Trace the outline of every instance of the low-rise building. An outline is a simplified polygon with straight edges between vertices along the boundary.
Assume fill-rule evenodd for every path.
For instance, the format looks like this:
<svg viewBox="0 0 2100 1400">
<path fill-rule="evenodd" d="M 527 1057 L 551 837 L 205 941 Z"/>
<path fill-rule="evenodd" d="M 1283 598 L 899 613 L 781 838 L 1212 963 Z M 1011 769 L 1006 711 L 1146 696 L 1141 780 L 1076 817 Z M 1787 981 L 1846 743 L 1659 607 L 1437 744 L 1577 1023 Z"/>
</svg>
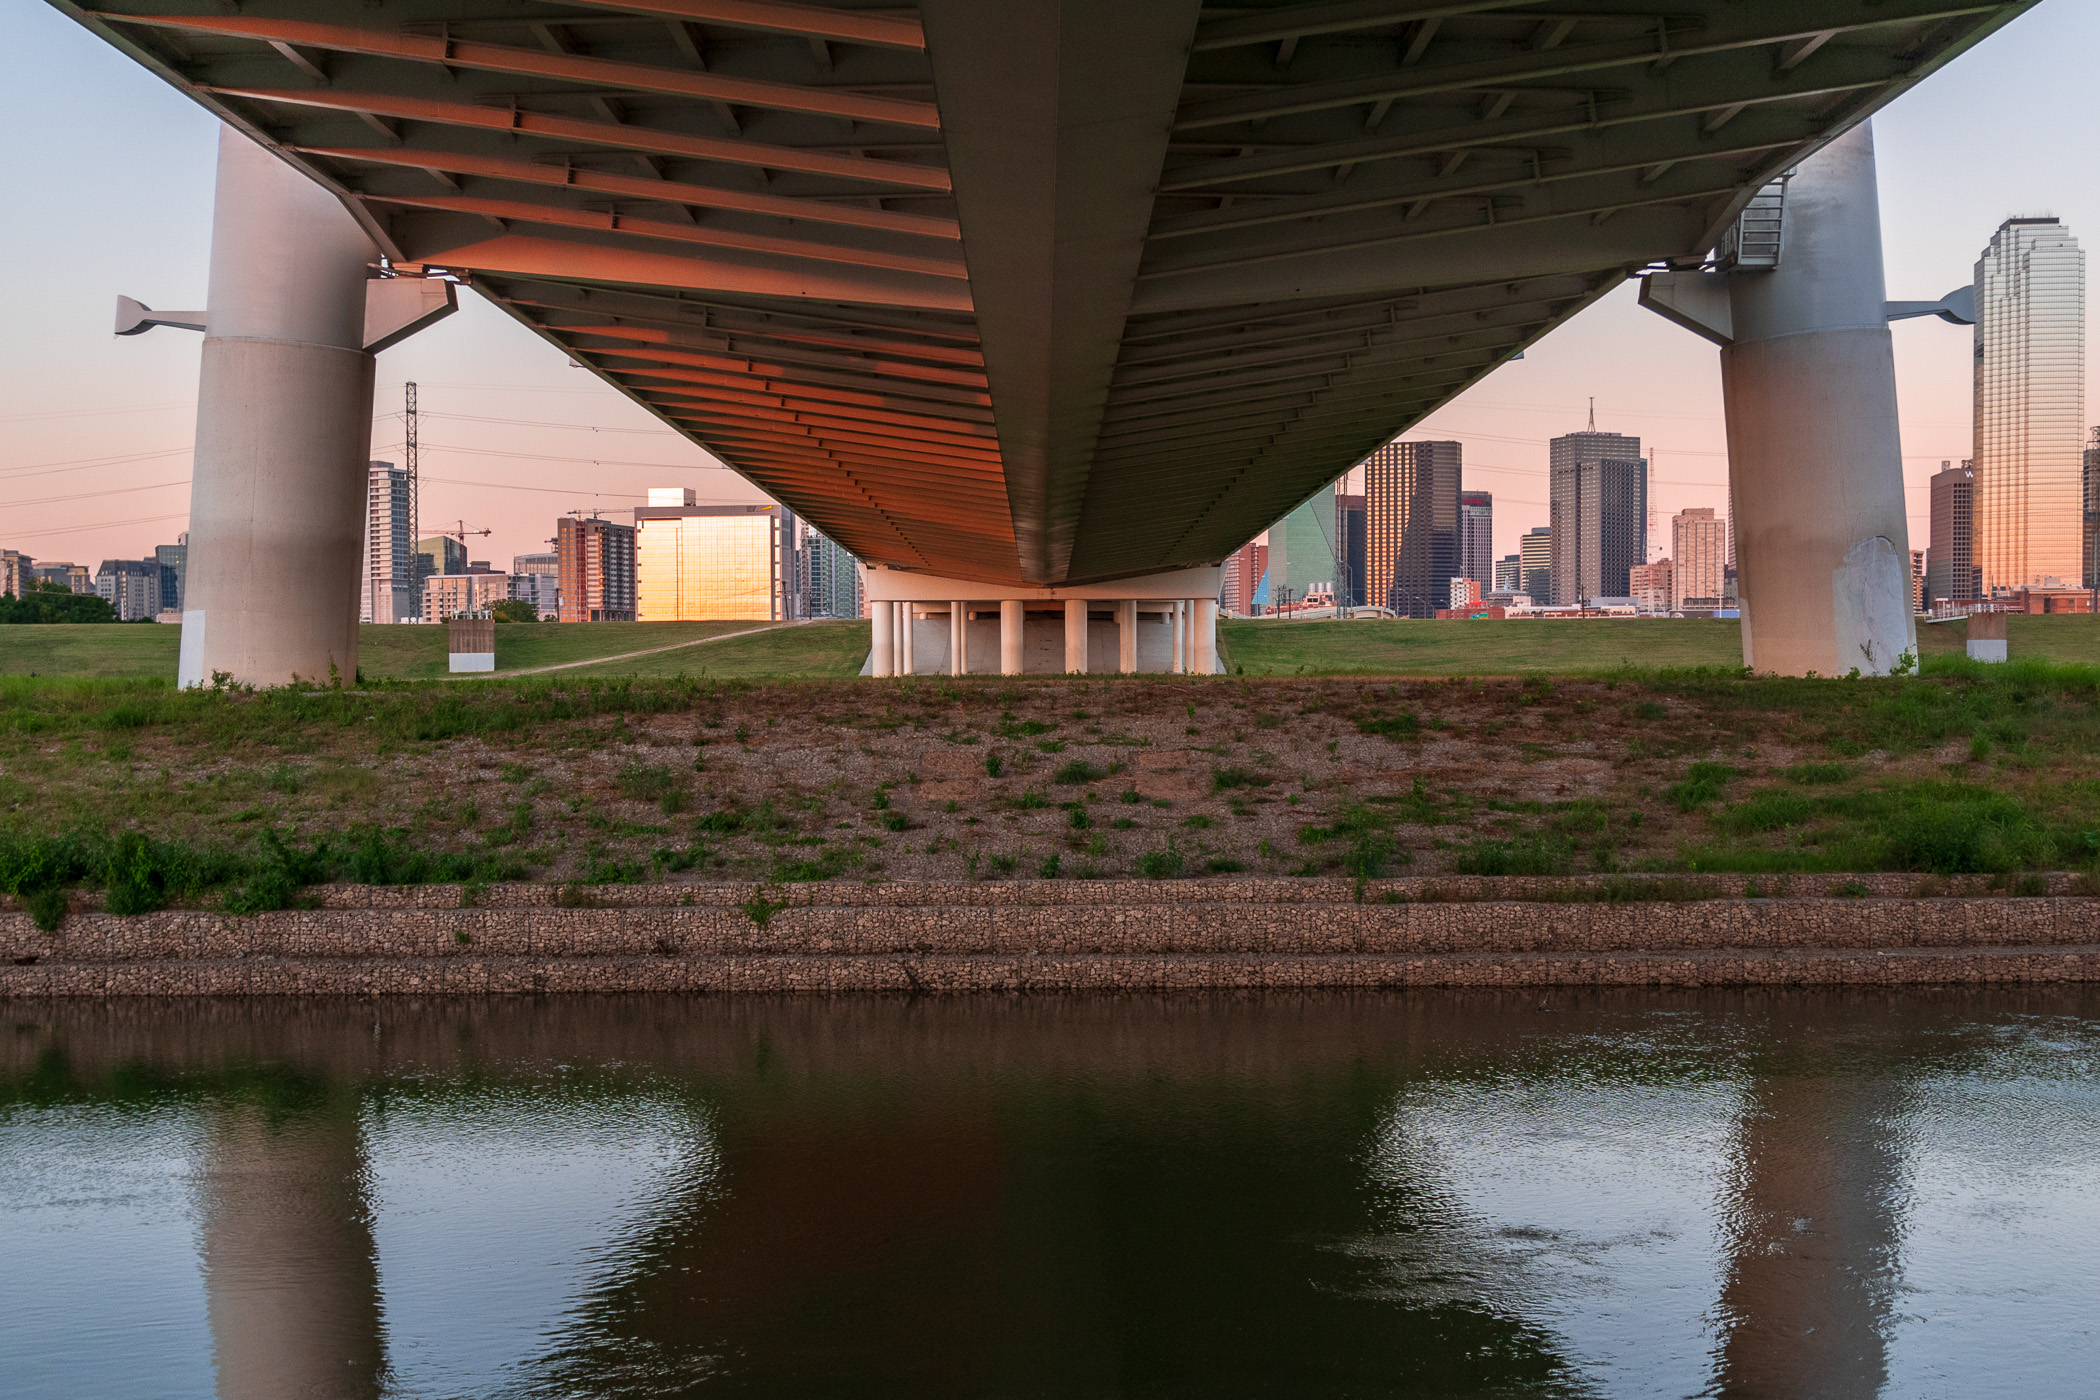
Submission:
<svg viewBox="0 0 2100 1400">
<path fill-rule="evenodd" d="M 111 605 L 119 621 L 128 622 L 154 618 L 161 610 L 163 566 L 156 560 L 104 560 L 96 572 L 95 592 Z"/>
<path fill-rule="evenodd" d="M 425 579 L 423 590 L 423 621 L 434 625 L 462 614 L 477 613 L 510 596 L 510 576 L 505 573 L 485 572 L 432 575 Z"/>
<path fill-rule="evenodd" d="M 1467 608 L 1481 600 L 1480 580 L 1465 576 L 1455 576 L 1449 579 L 1449 609 L 1454 610 Z"/>
<path fill-rule="evenodd" d="M 1665 558 L 1649 563 L 1632 566 L 1629 572 L 1629 584 L 1631 595 L 1639 612 L 1666 616 L 1675 609 L 1674 567 L 1671 559 Z"/>
</svg>

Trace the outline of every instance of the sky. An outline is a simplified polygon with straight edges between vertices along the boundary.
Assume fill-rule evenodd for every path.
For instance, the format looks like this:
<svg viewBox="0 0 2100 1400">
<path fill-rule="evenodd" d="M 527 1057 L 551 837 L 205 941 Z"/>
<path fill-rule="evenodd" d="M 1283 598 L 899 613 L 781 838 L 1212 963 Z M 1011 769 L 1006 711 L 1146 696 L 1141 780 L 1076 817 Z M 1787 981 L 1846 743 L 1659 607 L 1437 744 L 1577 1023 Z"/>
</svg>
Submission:
<svg viewBox="0 0 2100 1400">
<path fill-rule="evenodd" d="M 9 335 L 0 341 L 0 544 L 49 561 L 141 557 L 185 528 L 200 337 L 167 328 L 120 339 L 110 332 L 118 294 L 169 310 L 204 305 L 217 130 L 211 116 L 38 0 L 0 0 L 0 128 L 16 134 L 3 155 L 11 198 L 0 202 L 0 254 L 10 272 Z M 470 556 L 506 567 L 512 555 L 543 550 L 561 512 L 636 506 L 649 486 L 691 486 L 703 502 L 751 501 L 763 495 L 471 292 L 456 315 L 380 356 L 372 455 L 398 461 L 403 381 L 419 383 L 424 533 L 462 523 Z M 2089 55 L 2100 48 L 2100 6 L 2089 0 L 2049 0 L 1894 103 L 1875 119 L 1889 297 L 1929 300 L 1967 282 L 1989 234 L 2010 215 L 2057 214 L 2089 246 L 2100 239 L 2100 86 L 2090 81 Z M 1670 515 L 1687 506 L 1726 507 L 1726 454 L 1717 348 L 1638 308 L 1629 282 L 1407 434 L 1463 441 L 1466 489 L 1493 492 L 1498 554 L 1547 518 L 1547 439 L 1585 426 L 1592 397 L 1599 429 L 1639 435 L 1651 459 L 1651 504 L 1664 540 Z M 1927 317 L 1893 327 L 1913 545 L 1926 540 L 1927 480 L 1943 461 L 1971 456 L 1970 331 Z"/>
</svg>

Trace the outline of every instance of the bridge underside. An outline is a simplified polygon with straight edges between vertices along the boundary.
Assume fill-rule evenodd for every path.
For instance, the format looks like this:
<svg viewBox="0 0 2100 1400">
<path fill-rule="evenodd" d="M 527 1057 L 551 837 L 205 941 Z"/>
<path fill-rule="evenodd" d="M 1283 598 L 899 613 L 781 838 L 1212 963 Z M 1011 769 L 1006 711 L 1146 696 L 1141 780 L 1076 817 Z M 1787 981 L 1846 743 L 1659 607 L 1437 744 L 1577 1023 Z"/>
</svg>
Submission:
<svg viewBox="0 0 2100 1400">
<path fill-rule="evenodd" d="M 61 7 L 341 196 L 403 269 L 446 268 L 870 563 L 1007 586 L 1078 584 L 1213 562 L 1643 265 L 1702 257 L 1756 189 L 2031 4 L 1932 0 L 1361 0 L 1210 6 L 1191 0 L 938 0 L 878 7 L 716 0 L 132 0 L 118 10 Z"/>
</svg>

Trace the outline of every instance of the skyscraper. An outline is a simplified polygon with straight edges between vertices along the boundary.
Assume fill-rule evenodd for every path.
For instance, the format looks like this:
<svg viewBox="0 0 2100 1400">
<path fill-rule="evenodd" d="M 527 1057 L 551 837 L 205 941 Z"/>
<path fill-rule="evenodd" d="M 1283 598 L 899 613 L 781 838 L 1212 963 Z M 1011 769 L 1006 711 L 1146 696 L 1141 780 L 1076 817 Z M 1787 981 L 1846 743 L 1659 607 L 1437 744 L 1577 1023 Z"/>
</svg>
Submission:
<svg viewBox="0 0 2100 1400">
<path fill-rule="evenodd" d="M 1930 479 L 1930 520 L 1925 587 L 1931 601 L 1969 601 L 1977 599 L 1979 579 L 1974 557 L 1974 474 L 1971 463 L 1965 460 L 1957 466 L 1943 461 L 1943 468 Z"/>
<path fill-rule="evenodd" d="M 1553 531 L 1550 526 L 1537 526 L 1520 539 L 1520 591 L 1530 596 L 1536 605 L 1544 606 L 1552 604 L 1551 573 Z"/>
<path fill-rule="evenodd" d="M 560 617 L 562 622 L 635 621 L 636 594 L 635 529 L 598 518 L 563 517 L 558 520 L 556 541 L 559 566 Z"/>
<path fill-rule="evenodd" d="M 2082 474 L 2084 442 L 2084 256 L 2075 239 L 2055 218 L 2014 218 L 2001 225 L 1975 267 L 1977 318 L 1974 334 L 1974 441 L 1975 561 L 1985 595 L 2002 588 L 2073 586 L 2084 577 Z"/>
<path fill-rule="evenodd" d="M 1345 606 L 1362 606 L 1365 602 L 1366 503 L 1362 494 L 1338 493 L 1335 500 L 1339 576 L 1336 580 L 1337 601 Z"/>
<path fill-rule="evenodd" d="M 1366 538 L 1365 547 L 1367 604 L 1388 607 L 1399 615 L 1428 618 L 1449 604 L 1449 579 L 1459 574 L 1459 505 L 1462 445 L 1454 441 L 1394 441 L 1378 449 L 1365 461 Z"/>
<path fill-rule="evenodd" d="M 1594 597 L 1628 597 L 1631 567 L 1646 560 L 1647 468 L 1637 437 L 1591 430 L 1556 437 L 1550 444 L 1550 493 L 1553 536 L 1552 599 L 1556 605 L 1577 604 Z"/>
<path fill-rule="evenodd" d="M 1287 588 L 1292 601 L 1301 601 L 1313 592 L 1333 589 L 1340 571 L 1342 548 L 1336 534 L 1338 523 L 1333 490 L 1324 488 L 1269 528 L 1268 568 L 1272 589 Z"/>
<path fill-rule="evenodd" d="M 809 616 L 820 618 L 858 618 L 862 609 L 862 582 L 859 561 L 842 547 L 813 527 L 807 527 L 805 553 L 808 563 Z"/>
<path fill-rule="evenodd" d="M 411 542 L 412 529 L 409 473 L 387 462 L 369 462 L 364 574 L 362 583 L 361 621 L 386 624 L 412 620 L 420 611 L 419 584 Z"/>
<path fill-rule="evenodd" d="M 1724 592 L 1723 582 L 1727 561 L 1727 522 L 1717 518 L 1713 508 L 1689 508 L 1672 517 L 1672 564 L 1670 610 L 1677 611 L 1692 606 L 1719 608 Z"/>
<path fill-rule="evenodd" d="M 1479 581 L 1483 592 L 1491 590 L 1494 559 L 1492 531 L 1492 493 L 1462 491 L 1459 500 L 1460 534 L 1460 575 Z"/>
</svg>

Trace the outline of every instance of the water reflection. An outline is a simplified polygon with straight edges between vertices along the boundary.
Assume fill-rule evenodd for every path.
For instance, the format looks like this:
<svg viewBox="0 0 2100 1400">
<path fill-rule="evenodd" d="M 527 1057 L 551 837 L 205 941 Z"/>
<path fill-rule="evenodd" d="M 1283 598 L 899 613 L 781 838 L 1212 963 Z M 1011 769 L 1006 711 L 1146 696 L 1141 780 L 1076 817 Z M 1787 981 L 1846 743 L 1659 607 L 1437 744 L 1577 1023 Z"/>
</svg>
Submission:
<svg viewBox="0 0 2100 1400">
<path fill-rule="evenodd" d="M 2097 995 L 2069 990 L 1959 994 L 1450 994 L 1162 999 L 173 1003 L 16 1007 L 0 1053 L 0 1368 L 18 1394 L 138 1396 L 1448 1396 L 1840 1396 L 2078 1392 L 2100 1354 L 2090 1307 L 2100 1243 Z"/>
</svg>

